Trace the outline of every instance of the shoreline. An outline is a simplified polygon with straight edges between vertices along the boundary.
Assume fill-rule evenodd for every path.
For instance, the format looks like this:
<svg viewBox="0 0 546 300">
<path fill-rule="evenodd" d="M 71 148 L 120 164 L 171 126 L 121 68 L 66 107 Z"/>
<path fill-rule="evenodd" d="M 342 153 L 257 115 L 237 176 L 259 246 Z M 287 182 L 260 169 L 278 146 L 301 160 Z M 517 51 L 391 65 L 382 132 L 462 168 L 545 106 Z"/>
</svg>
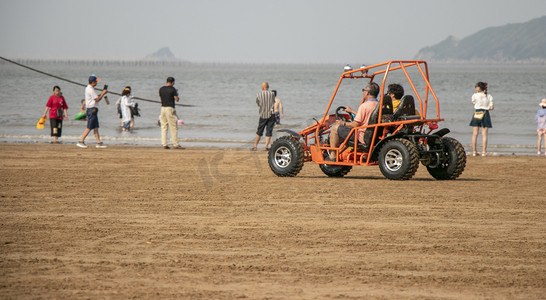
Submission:
<svg viewBox="0 0 546 300">
<path fill-rule="evenodd" d="M 179 142 L 183 147 L 214 148 L 242 149 L 251 148 L 254 142 L 252 138 L 245 141 L 241 140 L 203 139 L 183 138 L 179 138 Z M 508 156 L 512 155 L 531 156 L 536 156 L 536 145 L 518 145 L 496 144 L 488 144 L 488 152 L 492 156 Z M 156 147 L 161 147 L 161 143 L 160 138 L 126 137 L 114 137 L 101 135 L 101 139 L 109 145 L 115 146 Z M 0 135 L 0 144 L 48 144 L 52 138 L 46 135 L 36 135 L 14 136 Z M 59 138 L 62 144 L 68 145 L 72 144 L 74 145 L 78 142 L 78 138 L 73 136 Z M 471 154 L 471 144 L 462 144 L 468 156 Z M 93 136 L 89 135 L 85 141 L 90 145 L 96 143 Z M 263 137 L 259 145 L 264 145 Z M 477 145 L 481 153 L 481 144 Z M 276 138 L 271 139 L 273 143 Z M 170 145 L 170 136 L 168 140 Z"/>
</svg>

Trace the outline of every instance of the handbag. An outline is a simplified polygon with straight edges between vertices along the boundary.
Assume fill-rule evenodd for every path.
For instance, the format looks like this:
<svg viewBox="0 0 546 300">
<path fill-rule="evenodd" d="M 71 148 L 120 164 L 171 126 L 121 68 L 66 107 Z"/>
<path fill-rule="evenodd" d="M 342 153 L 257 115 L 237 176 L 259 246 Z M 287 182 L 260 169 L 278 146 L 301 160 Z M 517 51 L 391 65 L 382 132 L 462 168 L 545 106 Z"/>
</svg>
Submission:
<svg viewBox="0 0 546 300">
<path fill-rule="evenodd" d="M 473 118 L 476 120 L 482 120 L 485 114 L 485 111 L 477 111 L 475 112 L 474 113 Z"/>
</svg>

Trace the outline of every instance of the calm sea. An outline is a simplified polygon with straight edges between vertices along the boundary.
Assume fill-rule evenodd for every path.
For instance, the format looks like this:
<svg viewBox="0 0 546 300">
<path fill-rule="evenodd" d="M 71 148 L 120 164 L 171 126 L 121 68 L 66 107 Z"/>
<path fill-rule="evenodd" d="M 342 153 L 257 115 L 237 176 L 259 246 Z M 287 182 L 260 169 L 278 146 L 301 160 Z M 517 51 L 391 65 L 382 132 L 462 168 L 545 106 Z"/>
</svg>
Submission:
<svg viewBox="0 0 546 300">
<path fill-rule="evenodd" d="M 185 146 L 248 147 L 252 144 L 258 120 L 258 113 L 255 98 L 262 81 L 269 81 L 272 89 L 277 90 L 285 109 L 285 117 L 278 128 L 287 128 L 298 131 L 323 114 L 343 70 L 343 65 L 257 65 L 235 64 L 185 64 L 176 66 L 146 65 L 51 63 L 32 63 L 31 67 L 84 84 L 91 73 L 102 79 L 99 88 L 104 83 L 109 85 L 109 90 L 120 93 L 125 86 L 130 85 L 135 96 L 159 101 L 158 90 L 164 83 L 167 76 L 175 76 L 182 103 L 194 106 L 177 108 L 178 113 L 185 123 L 179 127 L 179 136 Z M 516 66 L 437 65 L 431 64 L 429 68 L 431 84 L 440 100 L 441 117 L 446 120 L 439 126 L 449 128 L 452 136 L 464 144 L 468 152 L 472 129 L 468 125 L 474 108 L 470 101 L 476 81 L 489 82 L 489 93 L 494 96 L 495 109 L 492 113 L 493 126 L 489 136 L 489 151 L 501 154 L 532 154 L 536 152 L 536 134 L 534 117 L 541 98 L 546 98 L 546 66 Z M 75 143 L 85 129 L 86 123 L 74 120 L 84 94 L 84 88 L 46 76 L 12 64 L 0 62 L 0 142 L 49 142 L 49 124 L 42 130 L 35 129 L 36 123 L 43 113 L 46 103 L 54 85 L 60 86 L 69 106 L 69 120 L 65 121 L 61 140 L 65 143 Z M 122 133 L 114 104 L 118 97 L 112 94 L 109 98 L 111 104 L 100 103 L 100 132 L 105 144 L 160 145 L 160 130 L 156 123 L 161 109 L 158 103 L 139 101 L 142 117 L 136 117 L 134 130 L 130 133 Z M 343 83 L 333 107 L 345 104 L 357 109 L 361 96 L 362 81 L 350 80 Z M 402 81 L 395 76 L 388 79 L 387 83 Z M 406 84 L 406 94 L 414 94 Z M 93 143 L 94 139 L 91 134 L 86 141 Z"/>
</svg>

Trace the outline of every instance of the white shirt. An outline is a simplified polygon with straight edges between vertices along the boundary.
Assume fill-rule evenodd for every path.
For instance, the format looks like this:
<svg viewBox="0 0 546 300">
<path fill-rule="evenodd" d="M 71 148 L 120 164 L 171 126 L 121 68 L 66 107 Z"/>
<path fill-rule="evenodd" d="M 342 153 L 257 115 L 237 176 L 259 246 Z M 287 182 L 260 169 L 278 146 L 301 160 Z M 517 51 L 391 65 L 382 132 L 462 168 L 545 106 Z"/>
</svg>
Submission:
<svg viewBox="0 0 546 300">
<path fill-rule="evenodd" d="M 490 107 L 493 106 L 493 97 L 489 94 L 485 95 L 484 93 L 474 93 L 472 97 L 472 102 L 474 105 L 474 109 L 482 109 L 489 110 Z"/>
<path fill-rule="evenodd" d="M 98 96 L 93 86 L 89 85 L 88 85 L 85 90 L 85 99 L 86 107 L 87 109 L 97 107 L 98 105 L 98 103 L 94 100 L 99 97 Z"/>
<path fill-rule="evenodd" d="M 135 105 L 135 103 L 131 100 L 133 99 L 126 96 L 123 96 L 122 98 L 121 96 L 120 107 L 122 115 L 122 120 L 123 122 L 127 122 L 131 120 L 131 112 L 129 108 L 130 106 L 134 107 Z"/>
</svg>

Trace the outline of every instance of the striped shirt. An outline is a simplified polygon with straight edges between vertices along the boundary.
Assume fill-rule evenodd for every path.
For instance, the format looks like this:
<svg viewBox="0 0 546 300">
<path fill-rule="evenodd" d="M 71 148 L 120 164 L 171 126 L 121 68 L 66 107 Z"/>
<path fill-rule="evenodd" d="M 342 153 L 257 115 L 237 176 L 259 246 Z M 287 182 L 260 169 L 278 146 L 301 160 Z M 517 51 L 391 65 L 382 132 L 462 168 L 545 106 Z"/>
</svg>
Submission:
<svg viewBox="0 0 546 300">
<path fill-rule="evenodd" d="M 259 110 L 260 118 L 266 119 L 271 117 L 273 110 L 275 101 L 275 97 L 273 93 L 273 92 L 266 90 L 259 93 L 258 94 L 256 100 L 257 105 L 259 106 Z"/>
</svg>

